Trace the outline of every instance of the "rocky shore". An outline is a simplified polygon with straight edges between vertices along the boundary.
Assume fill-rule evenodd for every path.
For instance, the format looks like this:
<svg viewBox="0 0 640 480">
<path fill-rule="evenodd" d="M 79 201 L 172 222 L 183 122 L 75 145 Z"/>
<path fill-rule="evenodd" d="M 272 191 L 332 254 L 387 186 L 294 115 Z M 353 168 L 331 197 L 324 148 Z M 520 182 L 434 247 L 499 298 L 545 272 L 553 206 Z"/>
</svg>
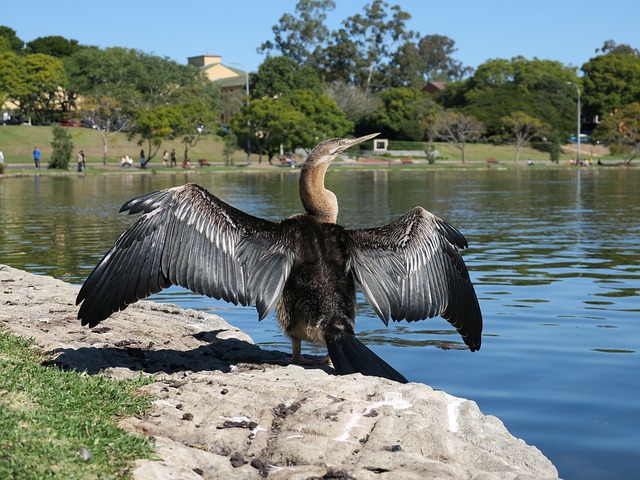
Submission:
<svg viewBox="0 0 640 480">
<path fill-rule="evenodd" d="M 153 374 L 155 381 L 144 388 L 156 398 L 151 409 L 141 416 L 122 420 L 122 428 L 155 438 L 158 460 L 138 460 L 134 474 L 135 479 L 311 479 L 557 479 L 557 468 L 537 449 L 512 436 L 498 418 L 483 415 L 473 401 L 454 397 L 421 384 L 402 385 L 386 380 L 358 375 L 333 376 L 330 367 L 305 368 L 288 365 L 285 353 L 260 349 L 247 335 L 213 315 L 143 300 L 92 329 L 81 327 L 76 318 L 75 296 L 78 288 L 61 281 L 0 265 L 0 320 L 13 334 L 33 338 L 62 366 L 114 378 L 137 378 L 141 374 Z"/>
</svg>

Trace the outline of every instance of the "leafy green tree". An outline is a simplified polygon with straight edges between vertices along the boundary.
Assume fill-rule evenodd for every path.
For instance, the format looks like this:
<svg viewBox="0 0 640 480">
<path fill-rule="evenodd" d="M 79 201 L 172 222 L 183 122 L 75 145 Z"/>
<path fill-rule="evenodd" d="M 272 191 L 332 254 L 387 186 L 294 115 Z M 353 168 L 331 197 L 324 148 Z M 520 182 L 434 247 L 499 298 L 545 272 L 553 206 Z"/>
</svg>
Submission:
<svg viewBox="0 0 640 480">
<path fill-rule="evenodd" d="M 60 101 L 61 89 L 67 84 L 67 75 L 62 61 L 43 54 L 28 55 L 16 57 L 13 71 L 14 75 L 4 79 L 7 90 L 7 97 L 25 114 L 34 113 L 38 121 L 45 121 L 47 116 L 51 116 L 54 108 Z"/>
<path fill-rule="evenodd" d="M 225 160 L 225 165 L 228 166 L 234 164 L 232 156 L 238 149 L 238 139 L 233 131 L 229 131 L 224 137 L 224 144 L 223 153 Z"/>
<path fill-rule="evenodd" d="M 604 42 L 604 43 L 602 48 L 596 49 L 596 53 L 602 52 L 604 54 L 612 53 L 630 55 L 640 56 L 640 50 L 634 48 L 628 45 L 624 44 L 619 45 L 613 40 L 608 40 Z"/>
<path fill-rule="evenodd" d="M 144 162 L 141 164 L 141 168 L 146 168 L 146 165 L 154 158 L 164 141 L 175 138 L 175 131 L 176 127 L 181 121 L 180 114 L 174 107 L 167 105 L 161 105 L 148 109 L 142 109 L 135 113 L 135 126 L 128 134 L 130 139 L 138 137 L 138 145 L 145 147 L 146 155 Z"/>
<path fill-rule="evenodd" d="M 258 72 L 251 77 L 251 94 L 252 98 L 275 97 L 287 94 L 295 90 L 309 90 L 319 95 L 323 90 L 322 81 L 314 69 L 309 66 L 301 66 L 291 58 L 283 56 L 269 57 L 259 66 Z"/>
<path fill-rule="evenodd" d="M 623 107 L 630 103 L 640 101 L 640 56 L 636 53 L 625 50 L 619 51 L 615 50 L 609 53 L 592 58 L 582 66 L 584 91 L 583 100 L 585 116 L 598 116 L 602 118 L 618 109 Z"/>
<path fill-rule="evenodd" d="M 203 84 L 202 89 L 196 89 L 187 93 L 183 92 L 180 99 L 177 99 L 174 104 L 177 114 L 176 118 L 177 122 L 172 126 L 174 137 L 179 138 L 184 147 L 184 160 L 189 162 L 189 149 L 195 147 L 202 134 L 207 131 L 215 131 L 216 120 L 219 115 L 219 92 L 217 88 L 217 84 L 209 83 L 209 86 Z"/>
<path fill-rule="evenodd" d="M 637 157 L 640 152 L 640 102 L 633 102 L 626 106 L 617 110 L 611 115 L 606 116 L 593 132 L 592 137 L 592 141 L 599 141 L 609 146 L 612 154 L 622 156 L 625 164 L 629 165 L 633 159 Z"/>
<path fill-rule="evenodd" d="M 456 81 L 471 73 L 472 68 L 463 66 L 461 62 L 454 59 L 453 55 L 456 51 L 454 40 L 442 35 L 425 35 L 416 42 L 412 40 L 406 42 L 400 46 L 394 55 L 394 60 L 389 64 L 388 74 L 392 79 L 392 86 L 408 86 L 421 88 L 429 81 Z"/>
<path fill-rule="evenodd" d="M 14 52 L 10 50 L 0 51 L 0 105 L 4 105 L 11 95 L 11 91 L 15 88 L 15 79 L 18 75 L 19 67 L 19 58 Z M 1 41 L 4 37 L 0 37 Z"/>
<path fill-rule="evenodd" d="M 197 144 L 200 137 L 206 130 L 214 130 L 219 110 L 219 91 L 217 85 L 211 82 L 207 82 L 175 90 L 172 94 L 166 97 L 166 103 L 138 111 L 132 128 L 129 132 L 129 138 L 137 137 L 140 145 L 146 144 L 147 155 L 143 168 L 157 153 L 164 141 L 179 138 L 184 147 L 184 160 L 189 161 L 189 149 Z"/>
<path fill-rule="evenodd" d="M 17 32 L 13 29 L 9 27 L 5 26 L 0 26 L 0 37 L 4 37 L 9 43 L 11 49 L 16 53 L 21 52 L 24 47 L 24 42 L 17 36 Z"/>
<path fill-rule="evenodd" d="M 11 52 L 13 52 L 9 41 L 6 37 L 0 36 L 0 54 Z"/>
<path fill-rule="evenodd" d="M 519 160 L 521 150 L 533 137 L 542 133 L 546 127 L 540 120 L 529 115 L 523 112 L 515 112 L 502 118 L 502 122 L 506 129 L 516 148 L 515 161 Z"/>
<path fill-rule="evenodd" d="M 61 36 L 47 36 L 43 37 L 39 37 L 34 40 L 27 43 L 26 48 L 26 52 L 31 54 L 40 53 L 59 58 L 67 57 L 71 55 L 81 48 L 77 40 L 71 39 L 67 39 Z"/>
<path fill-rule="evenodd" d="M 314 57 L 319 56 L 322 48 L 326 42 L 329 35 L 329 30 L 324 24 L 327 12 L 335 9 L 335 2 L 331 0 L 299 0 L 295 8 L 295 14 L 285 14 L 280 18 L 279 23 L 272 28 L 274 35 L 274 41 L 268 41 L 263 43 L 258 50 L 259 53 L 268 53 L 275 50 L 280 52 L 282 56 L 287 57 L 297 64 L 303 65 L 308 63 L 315 64 Z"/>
<path fill-rule="evenodd" d="M 269 160 L 279 149 L 281 145 L 289 150 L 294 144 L 294 138 L 298 136 L 300 132 L 311 129 L 310 123 L 304 114 L 295 108 L 288 102 L 280 98 L 277 99 L 267 97 L 258 99 L 254 99 L 237 115 L 231 120 L 231 130 L 238 138 L 240 147 L 246 145 L 248 138 L 253 150 L 259 154 L 259 163 L 261 163 L 263 154 L 268 154 Z"/>
<path fill-rule="evenodd" d="M 368 90 L 373 89 L 378 90 L 388 85 L 383 72 L 386 64 L 393 59 L 395 51 L 399 45 L 415 36 L 414 32 L 406 30 L 406 23 L 412 17 L 397 5 L 391 6 L 383 0 L 374 0 L 369 4 L 365 5 L 363 14 L 357 13 L 343 21 L 344 27 L 333 33 L 327 54 L 329 65 L 339 59 L 349 59 L 348 71 L 351 82 Z M 343 55 L 355 50 L 355 55 L 349 58 Z M 347 49 L 334 47 L 344 46 L 345 41 L 351 44 Z"/>
<path fill-rule="evenodd" d="M 499 59 L 490 60 L 479 66 L 471 77 L 461 82 L 447 86 L 446 90 L 437 98 L 447 108 L 453 109 L 475 117 L 483 123 L 489 138 L 496 142 L 504 141 L 502 118 L 516 112 L 523 112 L 534 118 L 543 119 L 554 129 L 566 135 L 572 131 L 575 120 L 575 96 L 571 95 L 567 87 L 567 82 L 580 83 L 573 68 L 565 67 L 561 63 L 547 60 L 528 60 L 521 57 L 516 57 L 510 60 Z"/>
<path fill-rule="evenodd" d="M 424 137 L 425 130 L 423 121 L 426 117 L 441 110 L 432 98 L 416 88 L 401 87 L 384 90 L 376 93 L 376 97 L 380 100 L 381 106 L 374 112 L 363 119 L 356 127 L 356 134 L 359 135 L 376 131 L 380 131 L 382 137 L 398 140 L 421 141 Z"/>
<path fill-rule="evenodd" d="M 52 128 L 53 139 L 51 143 L 52 147 L 52 156 L 48 168 L 53 169 L 60 169 L 64 170 L 68 169 L 69 163 L 72 157 L 74 146 L 71 134 L 68 130 L 63 127 L 56 126 Z"/>
<path fill-rule="evenodd" d="M 342 137 L 353 131 L 354 125 L 331 97 L 325 94 L 318 94 L 309 90 L 297 90 L 282 98 L 283 102 L 288 102 L 292 107 L 304 115 L 307 126 L 303 129 L 297 129 L 291 139 L 286 141 L 288 149 L 297 147 L 311 149 L 320 141 L 325 138 L 336 137 Z"/>
<path fill-rule="evenodd" d="M 458 112 L 450 111 L 443 111 L 433 117 L 433 126 L 431 127 L 438 137 L 460 149 L 462 163 L 465 163 L 466 153 L 466 143 L 478 140 L 483 132 L 483 126 L 481 122 L 475 118 Z"/>
<path fill-rule="evenodd" d="M 156 114 L 166 119 L 167 115 L 165 109 L 155 110 L 156 106 L 185 103 L 184 95 L 201 95 L 205 103 L 211 101 L 211 95 L 219 100 L 220 92 L 216 85 L 207 81 L 202 72 L 192 66 L 180 65 L 168 59 L 146 54 L 136 50 L 116 47 L 103 50 L 92 48 L 83 48 L 64 61 L 70 77 L 69 91 L 72 99 L 81 98 L 82 100 L 77 106 L 82 115 L 93 120 L 98 127 L 103 145 L 103 162 L 106 163 L 109 137 L 119 131 L 142 132 L 143 143 L 149 141 L 149 161 L 155 153 L 157 140 L 161 144 L 165 136 L 164 130 L 160 128 L 157 139 L 152 138 L 153 132 L 147 128 L 159 119 Z M 144 120 L 146 124 L 136 128 L 135 119 Z M 177 135 L 172 127 L 166 138 Z M 181 124 L 173 122 L 174 127 Z M 194 141 L 193 137 L 186 142 Z M 194 126 L 193 132 L 197 132 Z"/>
</svg>

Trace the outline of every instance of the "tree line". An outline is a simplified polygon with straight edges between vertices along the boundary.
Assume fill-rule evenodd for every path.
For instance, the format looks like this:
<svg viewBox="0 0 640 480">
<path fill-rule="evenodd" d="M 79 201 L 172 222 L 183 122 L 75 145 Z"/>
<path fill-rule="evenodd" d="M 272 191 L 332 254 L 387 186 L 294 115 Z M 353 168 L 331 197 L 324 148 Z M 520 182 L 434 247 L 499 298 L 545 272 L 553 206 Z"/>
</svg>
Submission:
<svg viewBox="0 0 640 480">
<path fill-rule="evenodd" d="M 550 152 L 550 159 L 558 158 L 559 146 L 576 133 L 577 86 L 580 92 L 582 129 L 629 163 L 640 150 L 640 52 L 633 47 L 608 41 L 579 68 L 556 61 L 533 58 L 490 59 L 474 70 L 455 60 L 455 41 L 443 35 L 426 35 L 406 29 L 410 14 L 381 0 L 373 0 L 332 30 L 324 24 L 328 13 L 336 7 L 333 0 L 299 0 L 293 13 L 285 13 L 272 29 L 274 37 L 257 47 L 267 57 L 250 78 L 250 99 L 242 92 L 223 92 L 197 68 L 131 49 L 113 47 L 103 50 L 60 37 L 41 37 L 25 45 L 10 27 L 0 27 L 0 100 L 15 103 L 21 115 L 30 115 L 43 123 L 76 111 L 95 122 L 101 132 L 106 162 L 109 135 L 123 130 L 146 146 L 151 159 L 166 139 L 180 138 L 185 148 L 185 158 L 203 130 L 224 134 L 229 152 L 236 147 L 271 158 L 287 150 L 312 147 L 322 138 L 380 131 L 385 139 L 422 142 L 449 141 L 459 148 L 464 162 L 466 143 L 479 141 L 514 145 L 516 159 L 525 143 Z"/>
</svg>

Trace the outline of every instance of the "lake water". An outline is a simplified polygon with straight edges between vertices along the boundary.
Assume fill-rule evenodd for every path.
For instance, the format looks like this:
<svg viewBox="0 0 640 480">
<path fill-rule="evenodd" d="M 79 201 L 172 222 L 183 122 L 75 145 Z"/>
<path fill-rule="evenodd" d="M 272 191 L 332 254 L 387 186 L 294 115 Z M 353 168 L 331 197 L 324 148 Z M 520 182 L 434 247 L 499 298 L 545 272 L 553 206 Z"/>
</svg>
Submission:
<svg viewBox="0 0 640 480">
<path fill-rule="evenodd" d="M 476 287 L 485 322 L 482 350 L 474 353 L 456 348 L 463 345 L 457 333 L 441 318 L 386 328 L 361 298 L 357 325 L 360 337 L 408 378 L 477 402 L 484 413 L 498 416 L 514 435 L 537 447 L 554 462 L 564 479 L 607 479 L 636 478 L 640 466 L 640 171 L 633 169 L 534 169 L 517 170 L 450 171 L 331 171 L 326 184 L 337 194 L 341 207 L 339 222 L 350 227 L 377 225 L 392 220 L 419 204 L 461 229 L 471 247 L 463 254 Z M 144 192 L 193 181 L 201 184 L 232 205 L 272 220 L 301 211 L 297 193 L 298 172 L 283 169 L 271 172 L 237 172 L 191 175 L 181 172 L 174 175 L 132 174 L 68 177 L 39 177 L 0 179 L 0 262 L 35 273 L 51 275 L 78 286 L 133 218 L 116 213 L 125 201 Z M 255 309 L 236 307 L 172 287 L 153 299 L 217 313 L 268 348 L 290 351 L 290 344 L 281 334 L 273 315 L 258 324 Z M 304 351 L 322 351 L 306 345 Z"/>
</svg>

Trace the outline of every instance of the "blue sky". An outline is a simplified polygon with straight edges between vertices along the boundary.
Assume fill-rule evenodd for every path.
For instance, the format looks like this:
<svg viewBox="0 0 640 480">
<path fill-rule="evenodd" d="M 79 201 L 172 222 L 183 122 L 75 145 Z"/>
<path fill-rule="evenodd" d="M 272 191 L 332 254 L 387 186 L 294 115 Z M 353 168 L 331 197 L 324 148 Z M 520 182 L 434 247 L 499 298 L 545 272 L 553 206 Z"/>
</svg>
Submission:
<svg viewBox="0 0 640 480">
<path fill-rule="evenodd" d="M 272 29 L 283 13 L 293 13 L 298 0 L 237 0 L 233 1 L 197 0 L 178 1 L 112 0 L 97 2 L 70 0 L 58 2 L 47 0 L 2 0 L 0 11 L 0 24 L 13 28 L 22 40 L 29 41 L 41 36 L 58 35 L 101 47 L 120 46 L 137 49 L 186 63 L 186 57 L 204 54 L 222 55 L 222 61 L 254 72 L 265 57 L 255 52 L 262 42 L 273 39 Z M 428 0 L 387 0 L 390 5 L 398 5 L 413 16 L 407 27 L 422 34 L 442 34 L 454 40 L 458 50 L 454 57 L 465 65 L 474 68 L 491 58 L 510 58 L 519 55 L 559 61 L 566 65 L 579 67 L 595 55 L 595 50 L 610 38 L 619 44 L 625 43 L 640 49 L 640 2 L 636 0 L 619 0 L 615 2 L 547 0 L 524 2 L 485 0 L 432 1 Z M 337 0 L 338 6 L 327 18 L 329 28 L 335 28 L 347 17 L 361 11 L 369 0 Z"/>
</svg>

